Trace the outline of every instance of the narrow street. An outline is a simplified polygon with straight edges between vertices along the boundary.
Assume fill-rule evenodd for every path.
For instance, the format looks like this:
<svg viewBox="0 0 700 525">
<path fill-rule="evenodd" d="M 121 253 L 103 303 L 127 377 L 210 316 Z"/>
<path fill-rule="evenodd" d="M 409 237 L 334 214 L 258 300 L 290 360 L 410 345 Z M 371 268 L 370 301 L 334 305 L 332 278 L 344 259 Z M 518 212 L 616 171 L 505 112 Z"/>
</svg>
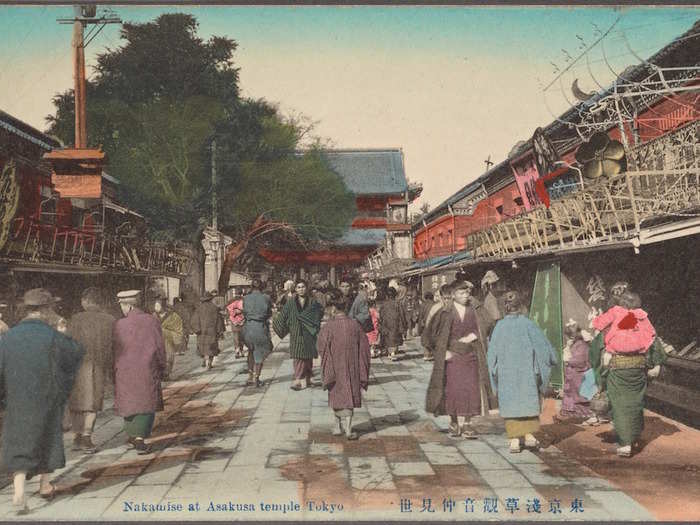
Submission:
<svg viewBox="0 0 700 525">
<path fill-rule="evenodd" d="M 320 388 L 291 392 L 292 366 L 282 341 L 268 359 L 263 373 L 264 389 L 245 387 L 245 364 L 227 347 L 211 372 L 202 369 L 192 347 L 176 364 L 176 380 L 165 386 L 165 411 L 158 414 L 151 455 L 141 456 L 126 448 L 121 419 L 109 409 L 100 414 L 94 438 L 101 450 L 93 456 L 71 451 L 72 433 L 64 434 L 68 466 L 55 477 L 59 495 L 49 503 L 38 497 L 38 480 L 31 480 L 28 519 L 155 519 L 227 520 L 264 519 L 476 519 L 633 520 L 672 519 L 674 508 L 688 520 L 698 515 L 698 503 L 691 498 L 697 481 L 698 465 L 662 478 L 665 446 L 678 450 L 678 443 L 697 443 L 698 432 L 652 414 L 651 429 L 674 427 L 674 433 L 653 433 L 643 451 L 629 461 L 613 457 L 614 445 L 600 440 L 605 427 L 586 429 L 560 424 L 544 424 L 541 440 L 547 447 L 536 453 L 509 454 L 502 428 L 487 419 L 479 422 L 480 439 L 472 441 L 451 439 L 446 432 L 447 418 L 434 419 L 423 411 L 425 391 L 431 368 L 411 340 L 401 361 L 372 360 L 372 379 L 363 408 L 357 411 L 354 424 L 361 438 L 353 443 L 331 435 L 332 419 L 327 406 L 327 394 Z M 11 484 L 0 491 L 1 517 L 16 519 L 10 512 Z M 686 450 L 688 461 L 697 461 L 698 451 Z M 546 410 L 542 421 L 547 423 L 551 410 Z"/>
</svg>

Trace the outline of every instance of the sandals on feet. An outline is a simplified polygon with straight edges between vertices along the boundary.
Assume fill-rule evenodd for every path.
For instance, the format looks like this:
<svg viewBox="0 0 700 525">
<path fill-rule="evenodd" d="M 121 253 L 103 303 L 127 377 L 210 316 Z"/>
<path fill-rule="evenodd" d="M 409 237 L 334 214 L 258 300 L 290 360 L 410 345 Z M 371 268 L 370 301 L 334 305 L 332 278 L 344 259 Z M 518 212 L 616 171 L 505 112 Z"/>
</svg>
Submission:
<svg viewBox="0 0 700 525">
<path fill-rule="evenodd" d="M 631 457 L 632 455 L 632 447 L 630 446 L 625 446 L 617 448 L 617 455 L 621 457 Z"/>
<path fill-rule="evenodd" d="M 351 432 L 351 433 L 346 435 L 347 440 L 357 440 L 359 436 L 358 435 L 356 432 Z"/>
<path fill-rule="evenodd" d="M 467 429 L 462 431 L 462 435 L 465 439 L 469 439 L 473 440 L 478 439 L 477 433 L 470 429 Z"/>
<path fill-rule="evenodd" d="M 52 483 L 50 484 L 51 490 L 48 492 L 39 492 L 39 496 L 44 499 L 47 500 L 52 500 L 55 496 L 57 491 L 56 486 Z"/>
<path fill-rule="evenodd" d="M 519 440 L 512 439 L 510 443 L 509 450 L 510 453 L 520 453 L 521 451 L 521 445 Z"/>
</svg>

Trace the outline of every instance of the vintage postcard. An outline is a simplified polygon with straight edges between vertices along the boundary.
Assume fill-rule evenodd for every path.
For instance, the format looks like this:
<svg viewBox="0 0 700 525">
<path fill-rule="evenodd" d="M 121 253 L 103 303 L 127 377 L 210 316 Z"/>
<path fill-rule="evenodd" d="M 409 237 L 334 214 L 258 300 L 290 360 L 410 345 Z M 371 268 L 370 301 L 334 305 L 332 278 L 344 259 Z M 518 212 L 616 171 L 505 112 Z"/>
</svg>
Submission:
<svg viewBox="0 0 700 525">
<path fill-rule="evenodd" d="M 5 521 L 700 521 L 700 141 L 700 9 L 694 6 L 336 5 L 110 4 L 2 4 L 0 13 L 0 520 Z"/>
</svg>

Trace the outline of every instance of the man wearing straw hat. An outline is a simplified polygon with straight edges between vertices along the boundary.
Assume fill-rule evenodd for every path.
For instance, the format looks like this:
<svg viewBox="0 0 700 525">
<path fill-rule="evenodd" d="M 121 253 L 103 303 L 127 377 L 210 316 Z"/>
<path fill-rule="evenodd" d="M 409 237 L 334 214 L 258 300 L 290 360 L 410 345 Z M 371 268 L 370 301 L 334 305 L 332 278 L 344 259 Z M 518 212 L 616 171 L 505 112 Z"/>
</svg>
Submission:
<svg viewBox="0 0 700 525">
<path fill-rule="evenodd" d="M 14 477 L 14 490 L 13 505 L 19 514 L 27 513 L 25 481 L 38 474 L 40 478 L 39 496 L 49 499 L 53 497 L 56 490 L 49 480 L 48 474 L 65 466 L 63 435 L 61 425 L 65 404 L 69 395 L 84 351 L 77 342 L 53 328 L 50 323 L 56 316 L 52 306 L 60 300 L 42 287 L 28 291 L 24 294 L 23 303 L 28 315 L 0 339 L 0 392 L 4 393 L 6 408 L 3 424 L 2 447 L 1 455 L 4 469 L 12 473 Z"/>
<path fill-rule="evenodd" d="M 125 419 L 125 430 L 128 436 L 128 444 L 134 447 L 139 455 L 150 453 L 150 446 L 144 442 L 150 436 L 155 418 L 155 412 L 163 409 L 161 380 L 166 370 L 166 358 L 165 347 L 160 324 L 157 319 L 139 308 L 140 290 L 128 290 L 117 293 L 117 298 L 124 317 L 116 321 L 113 332 L 114 355 L 115 397 L 114 405 L 116 413 Z"/>
</svg>

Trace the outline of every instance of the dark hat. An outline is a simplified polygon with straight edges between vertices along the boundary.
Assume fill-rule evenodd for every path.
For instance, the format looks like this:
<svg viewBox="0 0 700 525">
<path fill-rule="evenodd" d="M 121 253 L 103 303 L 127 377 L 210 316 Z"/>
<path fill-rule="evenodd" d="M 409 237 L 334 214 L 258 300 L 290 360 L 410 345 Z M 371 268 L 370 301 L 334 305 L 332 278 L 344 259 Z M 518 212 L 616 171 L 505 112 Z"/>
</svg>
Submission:
<svg viewBox="0 0 700 525">
<path fill-rule="evenodd" d="M 61 297 L 54 297 L 51 292 L 43 288 L 36 288 L 29 290 L 24 294 L 22 304 L 26 306 L 43 306 L 56 303 L 60 301 Z"/>
<path fill-rule="evenodd" d="M 503 295 L 504 304 L 506 312 L 512 313 L 517 311 L 521 305 L 521 299 L 520 294 L 516 291 L 508 291 Z"/>
<path fill-rule="evenodd" d="M 464 290 L 471 290 L 475 287 L 474 286 L 470 281 L 464 280 L 456 280 L 451 284 L 451 288 L 453 291 Z"/>
</svg>

